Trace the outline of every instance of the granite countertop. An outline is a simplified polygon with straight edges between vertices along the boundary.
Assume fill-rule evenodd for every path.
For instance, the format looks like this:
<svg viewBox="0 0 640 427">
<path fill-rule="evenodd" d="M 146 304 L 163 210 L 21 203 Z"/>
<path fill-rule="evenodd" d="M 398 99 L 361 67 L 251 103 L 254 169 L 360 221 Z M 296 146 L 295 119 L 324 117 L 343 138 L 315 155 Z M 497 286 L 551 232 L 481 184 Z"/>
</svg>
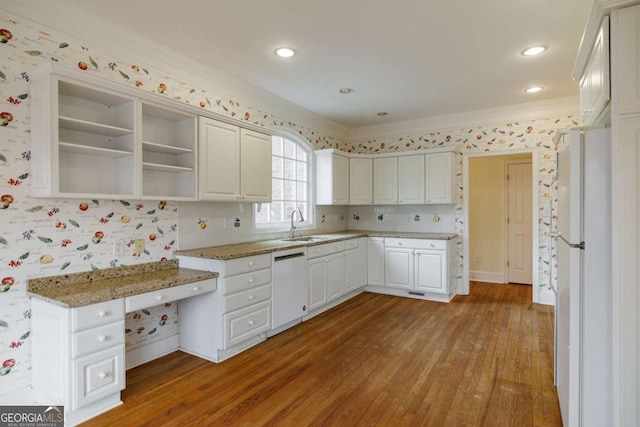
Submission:
<svg viewBox="0 0 640 427">
<path fill-rule="evenodd" d="M 153 291 L 199 281 L 218 277 L 219 273 L 180 268 L 176 259 L 171 261 L 124 266 L 100 270 L 39 278 L 28 280 L 28 292 L 29 296 L 66 308 L 73 308 Z"/>
<path fill-rule="evenodd" d="M 186 256 L 210 259 L 225 260 L 263 254 L 271 253 L 276 251 L 301 247 L 312 246 L 344 240 L 362 237 L 385 237 L 408 238 L 440 240 L 449 240 L 454 239 L 459 235 L 452 233 L 397 232 L 366 231 L 354 230 L 333 233 L 309 235 L 320 239 L 313 241 L 290 241 L 283 239 L 268 240 L 236 244 L 175 251 L 174 254 L 178 256 Z"/>
</svg>

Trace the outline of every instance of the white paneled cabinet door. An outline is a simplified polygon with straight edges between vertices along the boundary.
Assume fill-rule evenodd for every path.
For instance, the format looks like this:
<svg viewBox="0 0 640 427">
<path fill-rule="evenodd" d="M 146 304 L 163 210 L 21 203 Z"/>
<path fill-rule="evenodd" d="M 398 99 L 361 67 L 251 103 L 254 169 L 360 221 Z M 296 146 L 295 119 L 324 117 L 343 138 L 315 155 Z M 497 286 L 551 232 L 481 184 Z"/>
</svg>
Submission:
<svg viewBox="0 0 640 427">
<path fill-rule="evenodd" d="M 416 249 L 415 256 L 416 289 L 427 292 L 447 294 L 448 291 L 447 284 L 447 251 L 433 251 Z"/>
<path fill-rule="evenodd" d="M 364 287 L 367 283 L 368 273 L 368 238 L 364 237 L 359 239 L 359 245 L 360 267 L 360 274 L 359 285 Z"/>
<path fill-rule="evenodd" d="M 238 170 L 240 162 L 240 128 L 231 125 L 206 118 L 200 116 L 199 133 L 199 171 L 200 177 L 199 186 L 200 200 L 206 200 L 235 201 L 240 199 L 240 182 Z"/>
<path fill-rule="evenodd" d="M 342 251 L 328 256 L 327 259 L 328 280 L 329 300 L 336 298 L 344 293 L 344 255 Z"/>
<path fill-rule="evenodd" d="M 339 205 L 349 205 L 349 158 L 341 156 L 333 155 L 333 161 L 334 165 L 333 170 L 333 182 L 334 204 Z"/>
<path fill-rule="evenodd" d="M 317 258 L 309 261 L 308 264 L 308 275 L 309 297 L 309 311 L 310 311 L 323 305 L 328 301 L 327 292 L 328 275 L 327 274 L 327 263 L 325 258 Z"/>
<path fill-rule="evenodd" d="M 403 248 L 385 248 L 385 286 L 397 288 L 410 289 L 414 289 L 414 253 L 413 249 Z"/>
<path fill-rule="evenodd" d="M 374 197 L 374 204 L 398 204 L 398 157 L 384 157 L 382 158 L 377 158 L 373 160 L 374 188 L 373 187 Z"/>
<path fill-rule="evenodd" d="M 609 18 L 605 17 L 597 37 L 588 62 L 579 83 L 580 89 L 580 105 L 581 113 L 580 117 L 582 125 L 590 125 L 598 122 L 610 99 L 609 53 Z"/>
<path fill-rule="evenodd" d="M 425 200 L 425 155 L 412 155 L 410 156 L 403 156 L 398 158 L 398 193 L 399 204 L 424 204 Z"/>
<path fill-rule="evenodd" d="M 244 202 L 270 202 L 272 185 L 271 180 L 272 173 L 271 164 L 271 136 L 244 129 L 241 130 L 240 161 L 240 193 Z"/>
<path fill-rule="evenodd" d="M 360 278 L 361 271 L 360 248 L 354 248 L 344 252 L 344 288 L 346 292 L 350 291 L 358 287 L 361 281 Z"/>
<path fill-rule="evenodd" d="M 368 254 L 367 283 L 371 285 L 383 286 L 385 279 L 385 270 L 384 249 L 385 247 L 384 238 L 369 237 L 368 240 L 368 246 L 367 250 Z"/>
<path fill-rule="evenodd" d="M 349 158 L 349 205 L 369 205 L 373 203 L 373 159 L 369 158 Z"/>
<path fill-rule="evenodd" d="M 344 156 L 333 153 L 333 150 L 320 150 L 315 153 L 316 165 L 316 203 L 320 205 L 349 205 L 349 158 Z"/>
<path fill-rule="evenodd" d="M 618 58 L 617 75 L 619 83 L 617 86 L 618 114 L 626 114 L 640 111 L 640 36 L 638 32 L 640 27 L 640 5 L 623 9 L 618 14 L 617 39 L 618 46 L 617 57 Z"/>
<path fill-rule="evenodd" d="M 425 155 L 426 191 L 426 204 L 450 204 L 455 203 L 455 156 L 453 152 L 446 152 L 442 153 L 429 154 Z"/>
</svg>

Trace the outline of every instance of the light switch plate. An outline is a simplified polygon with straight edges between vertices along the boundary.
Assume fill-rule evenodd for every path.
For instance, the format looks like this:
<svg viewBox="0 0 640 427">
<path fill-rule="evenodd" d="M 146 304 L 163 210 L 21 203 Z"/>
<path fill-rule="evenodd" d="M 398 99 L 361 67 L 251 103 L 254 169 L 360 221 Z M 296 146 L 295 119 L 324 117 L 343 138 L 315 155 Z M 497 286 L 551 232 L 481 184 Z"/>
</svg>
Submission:
<svg viewBox="0 0 640 427">
<path fill-rule="evenodd" d="M 143 239 L 135 239 L 134 244 L 134 250 L 137 256 L 138 254 L 138 256 L 143 253 L 144 253 L 145 249 L 145 240 Z"/>
</svg>

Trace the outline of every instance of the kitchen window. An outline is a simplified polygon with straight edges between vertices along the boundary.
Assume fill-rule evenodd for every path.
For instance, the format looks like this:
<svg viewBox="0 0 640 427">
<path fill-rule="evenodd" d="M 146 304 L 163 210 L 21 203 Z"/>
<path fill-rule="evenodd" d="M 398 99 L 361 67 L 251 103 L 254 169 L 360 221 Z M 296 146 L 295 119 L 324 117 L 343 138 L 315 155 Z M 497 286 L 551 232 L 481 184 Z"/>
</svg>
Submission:
<svg viewBox="0 0 640 427">
<path fill-rule="evenodd" d="M 254 205 L 254 229 L 258 232 L 266 232 L 289 231 L 291 222 L 291 215 L 294 209 L 299 209 L 305 221 L 299 222 L 300 218 L 296 212 L 294 217 L 295 225 L 298 230 L 313 228 L 315 207 L 313 200 L 312 185 L 313 150 L 310 144 L 301 138 L 293 135 L 283 134 L 272 136 L 272 203 L 258 203 Z"/>
</svg>

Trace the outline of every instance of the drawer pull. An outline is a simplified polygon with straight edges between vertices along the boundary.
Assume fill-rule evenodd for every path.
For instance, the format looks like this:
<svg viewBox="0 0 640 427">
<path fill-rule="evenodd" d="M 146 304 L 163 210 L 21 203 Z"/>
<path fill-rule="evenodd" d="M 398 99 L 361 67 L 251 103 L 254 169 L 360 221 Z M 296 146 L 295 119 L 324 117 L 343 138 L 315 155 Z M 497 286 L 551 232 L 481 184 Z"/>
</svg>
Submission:
<svg viewBox="0 0 640 427">
<path fill-rule="evenodd" d="M 109 313 L 106 311 L 100 311 L 97 313 L 98 317 L 104 317 Z"/>
<path fill-rule="evenodd" d="M 165 296 L 163 295 L 157 295 L 156 298 L 159 301 L 165 299 Z"/>
<path fill-rule="evenodd" d="M 108 377 L 109 375 L 110 374 L 106 372 L 102 372 L 98 374 L 98 376 L 100 379 L 104 379 Z"/>
<path fill-rule="evenodd" d="M 252 300 L 256 297 L 253 295 L 249 295 L 248 298 L 250 300 Z"/>
<path fill-rule="evenodd" d="M 108 336 L 107 336 L 102 335 L 98 337 L 98 340 L 101 342 L 105 342 L 108 338 Z"/>
<path fill-rule="evenodd" d="M 194 292 L 198 292 L 200 290 L 199 286 L 195 286 L 193 289 Z"/>
<path fill-rule="evenodd" d="M 249 280 L 248 278 L 248 283 L 254 283 L 254 278 L 250 278 Z"/>
<path fill-rule="evenodd" d="M 254 262 L 252 261 L 251 261 L 247 264 L 251 267 L 254 266 Z"/>
<path fill-rule="evenodd" d="M 254 325 L 255 322 L 252 320 L 251 320 L 247 323 L 251 326 Z"/>
</svg>

